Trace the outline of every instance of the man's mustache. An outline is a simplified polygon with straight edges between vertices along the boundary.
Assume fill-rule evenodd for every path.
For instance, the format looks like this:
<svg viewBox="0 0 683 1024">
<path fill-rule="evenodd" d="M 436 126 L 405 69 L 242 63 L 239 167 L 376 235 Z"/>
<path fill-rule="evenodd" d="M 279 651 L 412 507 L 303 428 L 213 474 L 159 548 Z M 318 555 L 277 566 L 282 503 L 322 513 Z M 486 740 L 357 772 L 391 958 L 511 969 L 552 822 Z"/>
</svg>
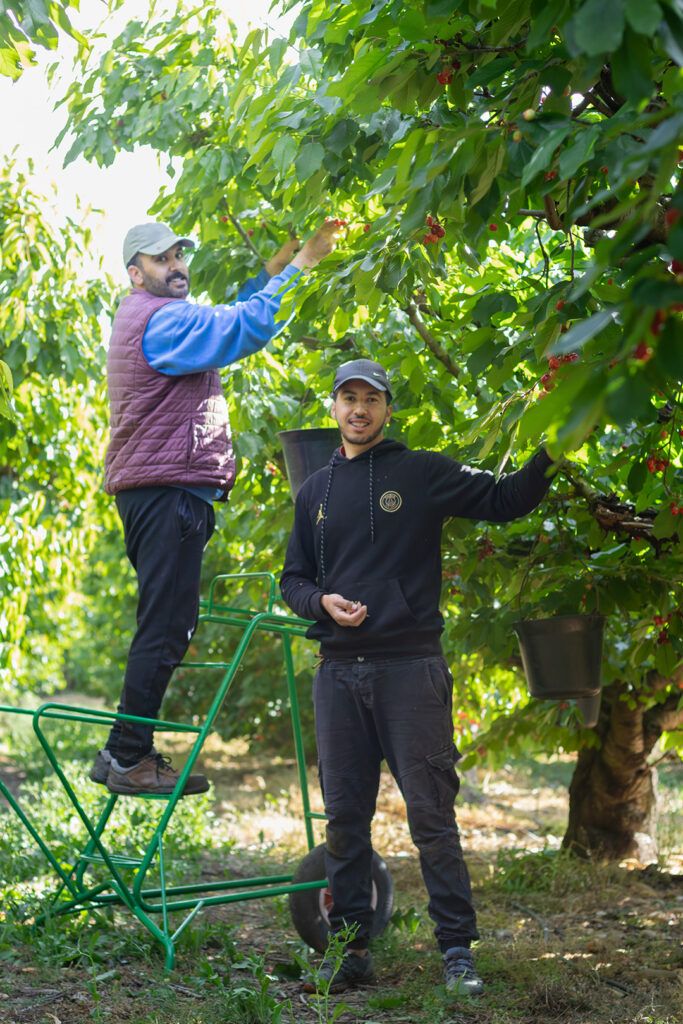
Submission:
<svg viewBox="0 0 683 1024">
<path fill-rule="evenodd" d="M 174 272 L 166 278 L 166 282 L 169 284 L 176 280 L 180 280 L 184 282 L 189 284 L 189 277 L 185 275 L 180 272 Z"/>
</svg>

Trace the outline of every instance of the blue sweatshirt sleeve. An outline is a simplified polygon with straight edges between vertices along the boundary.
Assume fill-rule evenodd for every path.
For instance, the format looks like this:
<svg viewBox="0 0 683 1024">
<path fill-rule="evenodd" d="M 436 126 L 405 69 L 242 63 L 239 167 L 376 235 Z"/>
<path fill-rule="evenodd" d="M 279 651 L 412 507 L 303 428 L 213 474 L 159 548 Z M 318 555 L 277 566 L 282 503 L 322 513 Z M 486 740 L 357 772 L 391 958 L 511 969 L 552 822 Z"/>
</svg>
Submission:
<svg viewBox="0 0 683 1024">
<path fill-rule="evenodd" d="M 282 292 L 293 285 L 301 272 L 291 264 L 280 274 L 268 279 L 258 291 L 251 290 L 263 280 L 260 275 L 245 285 L 249 297 L 229 305 L 204 306 L 182 301 L 168 303 L 155 312 L 149 320 L 142 339 L 143 354 L 152 368 L 166 375 L 177 376 L 218 369 L 256 352 L 265 346 L 279 330 L 274 318 L 281 304 Z"/>
<path fill-rule="evenodd" d="M 245 301 L 255 293 L 263 290 L 271 279 L 265 268 L 262 268 L 258 275 L 249 279 L 242 285 L 237 294 L 237 302 Z"/>
</svg>

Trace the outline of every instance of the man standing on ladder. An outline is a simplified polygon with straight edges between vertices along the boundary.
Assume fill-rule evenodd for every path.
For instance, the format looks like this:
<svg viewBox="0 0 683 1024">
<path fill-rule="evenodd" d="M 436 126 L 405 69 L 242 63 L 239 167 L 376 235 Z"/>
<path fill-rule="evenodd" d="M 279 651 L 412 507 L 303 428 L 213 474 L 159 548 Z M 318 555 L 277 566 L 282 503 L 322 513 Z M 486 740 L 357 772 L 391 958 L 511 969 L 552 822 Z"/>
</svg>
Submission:
<svg viewBox="0 0 683 1024">
<path fill-rule="evenodd" d="M 111 434 L 105 462 L 105 490 L 116 497 L 128 555 L 138 577 L 137 629 L 129 651 L 119 713 L 156 719 L 172 673 L 185 654 L 197 622 L 202 553 L 214 529 L 213 501 L 225 501 L 234 482 L 235 468 L 227 409 L 218 370 L 263 348 L 278 330 L 275 319 L 283 295 L 302 271 L 312 267 L 333 250 L 338 224 L 329 220 L 300 249 L 296 239 L 286 243 L 230 305 L 200 305 L 187 302 L 191 279 L 184 252 L 195 244 L 159 222 L 133 226 L 124 239 L 123 256 L 132 287 L 115 314 L 107 364 Z M 91 769 L 90 778 L 118 794 L 172 793 L 180 775 L 153 746 L 153 726 L 117 721 Z M 185 785 L 184 794 L 205 792 L 209 783 L 203 775 L 190 775 Z"/>
<path fill-rule="evenodd" d="M 392 387 L 382 366 L 365 358 L 342 364 L 334 380 L 331 413 L 339 426 L 343 443 L 326 466 L 309 477 L 300 490 L 281 583 L 283 599 L 300 617 L 315 620 L 306 635 L 320 641 L 321 661 L 314 680 L 314 703 L 321 786 L 327 815 L 326 870 L 333 901 L 330 922 L 333 934 L 349 927 L 353 932 L 341 964 L 333 954 L 323 960 L 317 982 L 330 982 L 333 991 L 374 981 L 374 969 L 368 946 L 371 921 L 371 832 L 382 762 L 385 758 L 406 802 L 410 835 L 417 846 L 437 941 L 444 958 L 446 986 L 451 993 L 479 994 L 483 989 L 470 948 L 478 936 L 469 877 L 453 809 L 459 783 L 454 767 L 459 755 L 453 743 L 452 679 L 440 645 L 441 531 L 448 516 L 503 523 L 531 513 L 548 492 L 551 458 L 541 449 L 518 471 L 500 477 L 467 466 L 436 452 L 410 451 L 400 442 L 383 438 L 391 413 Z"/>
</svg>

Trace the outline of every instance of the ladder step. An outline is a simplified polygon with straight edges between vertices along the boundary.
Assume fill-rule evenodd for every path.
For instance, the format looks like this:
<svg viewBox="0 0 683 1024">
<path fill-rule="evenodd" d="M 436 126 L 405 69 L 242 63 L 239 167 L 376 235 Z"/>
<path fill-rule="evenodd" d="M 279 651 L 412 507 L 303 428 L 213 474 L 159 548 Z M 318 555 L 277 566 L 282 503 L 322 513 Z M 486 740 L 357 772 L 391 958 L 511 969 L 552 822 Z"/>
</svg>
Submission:
<svg viewBox="0 0 683 1024">
<path fill-rule="evenodd" d="M 121 855 L 110 855 L 110 861 L 118 867 L 127 867 L 131 868 L 138 867 L 142 864 L 142 859 Z M 80 861 L 96 864 L 105 864 L 104 858 L 99 854 L 85 854 L 80 857 Z"/>
<path fill-rule="evenodd" d="M 229 669 L 233 662 L 224 662 L 220 661 L 214 662 L 186 661 L 180 663 L 179 668 L 206 668 L 213 667 L 225 670 Z"/>
</svg>

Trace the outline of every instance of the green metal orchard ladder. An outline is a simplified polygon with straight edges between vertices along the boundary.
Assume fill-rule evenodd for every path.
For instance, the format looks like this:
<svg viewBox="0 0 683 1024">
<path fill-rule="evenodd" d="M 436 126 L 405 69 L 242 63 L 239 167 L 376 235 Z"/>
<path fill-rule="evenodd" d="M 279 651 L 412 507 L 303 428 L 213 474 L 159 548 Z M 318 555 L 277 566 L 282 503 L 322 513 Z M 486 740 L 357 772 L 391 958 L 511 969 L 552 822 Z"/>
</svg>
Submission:
<svg viewBox="0 0 683 1024">
<path fill-rule="evenodd" d="M 199 621 L 241 628 L 242 634 L 230 662 L 184 662 L 181 668 L 223 668 L 223 677 L 202 725 L 197 726 L 49 702 L 33 710 L 0 706 L 0 713 L 31 716 L 34 730 L 49 763 L 58 778 L 89 836 L 82 850 L 76 851 L 71 866 L 59 862 L 8 787 L 0 779 L 0 792 L 35 841 L 60 882 L 51 898 L 49 908 L 38 919 L 37 924 L 52 916 L 116 905 L 126 907 L 164 947 L 166 970 L 173 970 L 176 940 L 199 911 L 208 906 L 320 888 L 328 883 L 323 879 L 292 884 L 293 874 L 177 885 L 167 884 L 163 837 L 180 799 L 184 785 L 211 731 L 254 634 L 260 631 L 281 636 L 298 774 L 302 797 L 304 822 L 308 851 L 314 848 L 313 820 L 325 820 L 325 815 L 311 811 L 307 786 L 306 765 L 292 655 L 292 637 L 303 636 L 310 622 L 274 611 L 276 580 L 271 573 L 220 574 L 210 582 L 208 600 L 200 602 Z M 98 818 L 92 821 L 63 771 L 42 726 L 52 720 L 110 727 L 117 720 L 153 725 L 158 732 L 194 733 L 196 738 L 173 793 L 168 796 L 148 795 L 121 798 L 168 801 L 142 858 L 116 855 L 105 846 L 106 826 L 120 795 L 109 794 Z M 266 611 L 244 609 L 218 603 L 215 590 L 225 581 L 243 581 L 257 579 L 270 581 Z M 85 876 L 91 863 L 105 866 L 109 876 L 104 882 L 89 883 Z M 154 862 L 158 862 L 159 886 L 145 887 L 146 876 Z M 189 911 L 173 932 L 169 929 L 169 914 L 180 911 Z M 161 925 L 152 918 L 161 914 Z"/>
</svg>

